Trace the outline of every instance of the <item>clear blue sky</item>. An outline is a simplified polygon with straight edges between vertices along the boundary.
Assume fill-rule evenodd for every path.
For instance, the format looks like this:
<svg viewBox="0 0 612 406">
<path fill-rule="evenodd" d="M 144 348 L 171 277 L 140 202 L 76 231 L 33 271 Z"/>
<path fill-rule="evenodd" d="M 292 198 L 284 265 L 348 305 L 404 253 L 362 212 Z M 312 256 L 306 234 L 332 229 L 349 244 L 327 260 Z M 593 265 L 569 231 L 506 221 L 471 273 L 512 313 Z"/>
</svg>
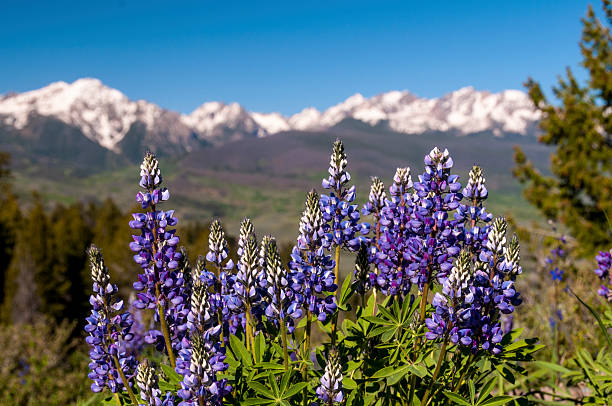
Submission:
<svg viewBox="0 0 612 406">
<path fill-rule="evenodd" d="M 581 29 L 579 18 L 585 15 L 588 2 L 579 0 L 445 1 L 282 1 L 149 1 L 112 0 L 93 2 L 2 0 L 0 16 L 0 93 L 35 89 L 57 80 L 72 81 L 81 77 L 96 77 L 134 99 L 145 99 L 174 110 L 188 113 L 206 100 L 237 101 L 250 110 L 294 113 L 308 106 L 326 108 L 357 92 L 370 96 L 394 89 L 407 89 L 420 96 L 435 97 L 464 86 L 493 91 L 519 87 L 531 75 L 549 88 L 566 66 L 576 67 L 580 60 L 578 45 Z"/>
</svg>

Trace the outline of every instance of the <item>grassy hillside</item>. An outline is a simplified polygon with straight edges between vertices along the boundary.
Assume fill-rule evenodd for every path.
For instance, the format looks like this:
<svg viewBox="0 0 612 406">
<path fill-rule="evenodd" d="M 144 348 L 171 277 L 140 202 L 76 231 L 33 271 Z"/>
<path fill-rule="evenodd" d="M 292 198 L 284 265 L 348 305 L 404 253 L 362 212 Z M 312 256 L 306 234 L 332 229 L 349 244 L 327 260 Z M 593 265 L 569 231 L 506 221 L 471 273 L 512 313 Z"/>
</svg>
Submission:
<svg viewBox="0 0 612 406">
<path fill-rule="evenodd" d="M 235 235 L 242 216 L 249 216 L 253 219 L 259 234 L 270 233 L 285 241 L 293 240 L 306 191 L 314 187 L 320 191 L 321 178 L 326 175 L 332 141 L 338 136 L 344 141 L 349 160 L 348 168 L 357 187 L 358 201 L 363 202 L 367 197 L 370 176 L 380 176 L 388 185 L 397 166 L 411 166 L 414 179 L 423 169 L 423 157 L 432 147 L 448 148 L 455 162 L 455 170 L 464 182 L 471 165 L 477 163 L 483 167 L 490 192 L 490 209 L 496 214 L 512 214 L 523 221 L 529 221 L 537 217 L 536 211 L 525 202 L 520 193 L 520 187 L 511 174 L 513 145 L 520 144 L 530 158 L 542 169 L 548 166 L 549 150 L 530 137 L 508 136 L 499 139 L 487 133 L 461 137 L 445 134 L 427 134 L 416 136 L 393 133 L 381 128 L 373 129 L 357 122 L 345 122 L 330 131 L 318 133 L 291 132 L 260 139 L 248 139 L 229 143 L 221 146 L 199 149 L 179 158 L 161 160 L 165 181 L 172 194 L 170 206 L 176 208 L 182 221 L 208 222 L 211 216 L 220 217 L 227 223 L 228 231 Z M 68 167 L 45 167 L 33 165 L 26 168 L 16 169 L 14 173 L 16 188 L 19 194 L 27 200 L 31 190 L 39 190 L 45 201 L 67 203 L 81 199 L 100 200 L 110 196 L 127 209 L 133 205 L 138 186 L 138 167 L 134 165 L 88 175 L 78 174 Z"/>
</svg>

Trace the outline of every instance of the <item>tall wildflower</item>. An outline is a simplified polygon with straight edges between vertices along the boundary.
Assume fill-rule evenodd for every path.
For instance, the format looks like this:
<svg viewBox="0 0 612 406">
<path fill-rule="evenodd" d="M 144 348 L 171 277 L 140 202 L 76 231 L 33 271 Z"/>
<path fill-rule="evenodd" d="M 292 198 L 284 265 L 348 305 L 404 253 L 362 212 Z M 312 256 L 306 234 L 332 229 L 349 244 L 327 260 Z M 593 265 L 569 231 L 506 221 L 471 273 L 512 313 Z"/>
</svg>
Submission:
<svg viewBox="0 0 612 406">
<path fill-rule="evenodd" d="M 238 329 L 244 326 L 245 322 L 245 317 L 240 305 L 240 301 L 235 292 L 236 275 L 233 273 L 234 265 L 233 261 L 229 257 L 229 250 L 224 230 L 220 221 L 216 218 L 210 226 L 209 239 L 209 250 L 206 257 L 214 271 L 216 278 L 214 285 L 214 293 L 213 298 L 218 315 L 218 323 L 223 326 L 221 332 L 221 337 L 224 342 L 229 339 L 229 334 L 235 334 Z"/>
<path fill-rule="evenodd" d="M 138 299 L 135 303 L 135 307 L 155 309 L 155 320 L 160 323 L 161 331 L 153 329 L 149 331 L 148 341 L 156 344 L 159 349 L 165 347 L 173 367 L 175 366 L 174 348 L 179 341 L 170 337 L 178 335 L 176 329 L 178 325 L 175 321 L 175 307 L 183 302 L 181 288 L 184 282 L 181 273 L 178 269 L 182 254 L 176 249 L 179 239 L 173 227 L 178 223 L 173 210 L 166 211 L 157 209 L 157 205 L 169 199 L 169 193 L 167 188 L 161 188 L 162 178 L 158 160 L 148 151 L 140 168 L 140 185 L 145 192 L 138 192 L 136 199 L 147 213 L 133 213 L 133 220 L 129 223 L 131 228 L 141 231 L 139 235 L 134 235 L 130 247 L 135 253 L 134 260 L 143 270 L 134 284 L 134 289 L 138 291 Z"/>
<path fill-rule="evenodd" d="M 87 324 L 84 330 L 89 334 L 86 340 L 90 348 L 89 354 L 91 359 L 89 378 L 93 380 L 91 387 L 93 392 L 100 392 L 106 387 L 114 394 L 126 389 L 134 402 L 134 397 L 130 383 L 136 367 L 136 362 L 134 357 L 121 350 L 120 341 L 131 341 L 130 329 L 132 325 L 132 315 L 128 312 L 121 312 L 124 307 L 123 301 L 116 298 L 117 286 L 111 283 L 108 269 L 105 265 L 102 255 L 97 247 L 91 246 L 88 251 L 93 285 L 93 293 L 90 297 L 90 303 L 92 307 L 91 315 L 86 318 Z"/>
<path fill-rule="evenodd" d="M 360 216 L 357 204 L 351 204 L 355 198 L 355 185 L 348 187 L 351 176 L 346 170 L 347 158 L 342 141 L 335 140 L 331 154 L 328 178 L 322 180 L 322 188 L 330 190 L 329 195 L 323 194 L 320 198 L 320 207 L 325 221 L 330 223 L 330 231 L 332 236 L 331 245 L 341 248 L 345 247 L 355 252 L 364 238 L 356 234 L 367 234 L 370 226 L 366 223 L 359 223 Z"/>
<path fill-rule="evenodd" d="M 292 249 L 290 266 L 292 271 L 290 284 L 296 296 L 296 301 L 302 305 L 308 315 L 313 314 L 321 321 L 325 321 L 337 308 L 335 296 L 326 294 L 335 292 L 337 288 L 334 275 L 334 262 L 330 255 L 326 254 L 324 249 L 328 237 L 326 233 L 326 224 L 319 206 L 319 195 L 313 190 L 308 194 L 299 227 L 300 233 L 297 239 L 297 245 Z"/>
<path fill-rule="evenodd" d="M 456 230 L 459 221 L 449 218 L 449 214 L 459 207 L 463 195 L 459 192 L 461 185 L 458 181 L 458 175 L 451 175 L 453 161 L 447 149 L 442 151 L 435 147 L 424 159 L 425 171 L 414 185 L 417 202 L 414 208 L 410 224 L 413 232 L 417 235 L 411 241 L 408 272 L 412 280 L 422 291 L 436 277 L 440 283 L 443 283 L 452 267 L 453 260 L 460 251 L 459 240 L 460 230 Z"/>
<path fill-rule="evenodd" d="M 466 204 L 459 204 L 455 217 L 456 220 L 464 223 L 464 244 L 470 247 L 471 252 L 478 252 L 483 242 L 485 242 L 487 237 L 488 228 L 487 224 L 492 220 L 492 215 L 488 213 L 483 204 L 488 196 L 488 191 L 485 185 L 486 181 L 483 175 L 482 169 L 478 166 L 473 166 L 469 174 L 468 182 L 466 186 L 463 190 L 463 197 L 469 202 Z"/>
<path fill-rule="evenodd" d="M 254 317 L 261 318 L 261 313 L 262 297 L 261 297 L 263 281 L 261 279 L 261 273 L 259 267 L 259 262 L 257 241 L 253 226 L 249 219 L 244 219 L 241 224 L 238 253 L 240 257 L 236 279 L 235 289 L 237 297 L 240 299 L 239 307 L 243 309 L 246 316 L 246 321 L 245 326 L 246 330 L 247 344 L 253 343 L 253 329 L 255 326 L 255 321 Z"/>
<path fill-rule="evenodd" d="M 271 238 L 264 238 L 265 248 L 264 246 L 266 282 L 268 299 L 265 312 L 266 316 L 276 324 L 280 329 L 284 355 L 284 364 L 286 371 L 288 367 L 288 350 L 287 331 L 292 332 L 294 327 L 293 320 L 301 317 L 303 313 L 299 302 L 295 302 L 295 296 L 293 291 L 289 287 L 287 271 L 283 265 L 278 250 L 275 239 Z"/>
<path fill-rule="evenodd" d="M 385 199 L 385 203 L 380 212 L 380 217 L 376 228 L 380 236 L 374 259 L 378 272 L 371 277 L 372 281 L 376 283 L 376 287 L 384 294 L 389 296 L 406 295 L 410 291 L 412 284 L 408 270 L 410 264 L 408 255 L 411 245 L 411 240 L 414 235 L 411 228 L 411 217 L 413 210 L 413 200 L 411 191 L 413 186 L 410 168 L 397 168 L 392 184 L 389 189 L 390 199 Z"/>
<path fill-rule="evenodd" d="M 225 379 L 218 379 L 217 374 L 229 368 L 225 361 L 225 349 L 221 345 L 220 335 L 222 330 L 222 323 L 219 323 L 217 306 L 220 302 L 215 300 L 216 291 L 211 291 L 215 283 L 214 275 L 204 268 L 204 258 L 199 258 L 193 271 L 191 293 L 189 301 L 189 312 L 187 318 L 187 333 L 182 342 L 176 369 L 184 377 L 178 394 L 183 400 L 179 405 L 196 405 L 200 404 L 213 405 L 222 404 L 222 398 L 232 390 Z"/>
<path fill-rule="evenodd" d="M 518 242 L 515 238 L 508 246 L 506 242 L 506 222 L 500 218 L 495 220 L 489 232 L 486 244 L 478 255 L 478 260 L 473 261 L 467 251 L 463 251 L 445 282 L 442 294 L 438 293 L 434 298 L 433 304 L 436 310 L 426 322 L 429 331 L 425 334 L 428 339 L 442 338 L 448 336 L 453 343 L 458 343 L 475 351 L 482 349 L 497 353 L 501 350 L 499 345 L 504 332 L 501 324 L 503 315 L 512 315 L 515 306 L 521 303 L 520 294 L 515 290 L 514 281 L 520 270 L 520 266 L 514 260 L 518 261 Z"/>
</svg>

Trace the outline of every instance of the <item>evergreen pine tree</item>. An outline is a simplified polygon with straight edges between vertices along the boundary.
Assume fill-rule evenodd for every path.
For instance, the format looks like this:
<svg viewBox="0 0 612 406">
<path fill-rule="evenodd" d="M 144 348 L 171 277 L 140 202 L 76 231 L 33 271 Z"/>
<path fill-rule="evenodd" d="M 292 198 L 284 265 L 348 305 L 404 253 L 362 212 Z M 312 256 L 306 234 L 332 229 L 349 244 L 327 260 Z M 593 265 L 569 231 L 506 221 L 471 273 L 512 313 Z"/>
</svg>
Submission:
<svg viewBox="0 0 612 406">
<path fill-rule="evenodd" d="M 612 8 L 609 0 L 604 0 L 603 5 L 605 20 L 601 21 L 590 6 L 586 17 L 582 20 L 583 31 L 580 45 L 583 57 L 582 65 L 586 68 L 589 77 L 585 86 L 579 83 L 568 67 L 565 78 L 560 78 L 557 86 L 552 89 L 559 104 L 551 103 L 545 97 L 539 84 L 530 78 L 526 84 L 531 100 L 542 115 L 540 126 L 543 131 L 540 142 L 556 147 L 550 161 L 552 176 L 544 176 L 527 160 L 524 153 L 517 147 L 515 153 L 516 166 L 513 174 L 526 186 L 524 193 L 529 202 L 535 205 L 545 216 L 563 223 L 578 241 L 580 253 L 590 255 L 596 249 L 609 249 L 612 244 L 612 132 L 612 37 L 609 30 L 612 25 Z"/>
</svg>

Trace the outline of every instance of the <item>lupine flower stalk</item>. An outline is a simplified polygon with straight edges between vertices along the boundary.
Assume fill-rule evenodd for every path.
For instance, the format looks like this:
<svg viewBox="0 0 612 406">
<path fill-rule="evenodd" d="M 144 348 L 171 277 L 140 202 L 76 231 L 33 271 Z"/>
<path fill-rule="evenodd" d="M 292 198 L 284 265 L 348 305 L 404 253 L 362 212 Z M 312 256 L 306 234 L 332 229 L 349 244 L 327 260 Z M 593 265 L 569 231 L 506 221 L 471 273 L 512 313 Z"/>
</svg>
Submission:
<svg viewBox="0 0 612 406">
<path fill-rule="evenodd" d="M 120 313 L 123 308 L 123 300 L 116 300 L 117 286 L 111 283 L 109 272 L 99 249 L 92 245 L 88 250 L 93 286 L 93 293 L 90 297 L 90 303 L 92 307 L 91 315 L 86 319 L 87 323 L 85 330 L 89 335 L 86 340 L 91 349 L 89 353 L 91 360 L 89 367 L 91 371 L 88 375 L 93 381 L 91 388 L 93 392 L 101 392 L 105 386 L 116 395 L 116 399 L 120 405 L 117 395 L 123 388 L 127 391 L 133 403 L 136 404 L 135 396 L 130 385 L 129 379 L 133 374 L 136 364 L 134 357 L 121 350 L 120 342 L 131 340 L 130 330 L 132 323 L 131 313 L 127 312 Z"/>
<path fill-rule="evenodd" d="M 240 318 L 240 314 L 233 314 L 231 307 L 237 300 L 234 290 L 235 276 L 232 272 L 234 265 L 232 260 L 228 259 L 229 251 L 223 228 L 219 220 L 215 219 L 210 226 L 209 241 L 209 250 L 206 256 L 207 261 L 211 263 L 215 270 L 216 281 L 215 286 L 215 299 L 217 311 L 218 323 L 222 326 L 220 334 L 222 346 L 229 337 L 230 331 L 235 331 Z"/>
<path fill-rule="evenodd" d="M 246 333 L 245 335 L 247 350 L 252 346 L 254 355 L 253 320 L 253 306 L 260 303 L 259 263 L 257 241 L 253 226 L 249 219 L 244 219 L 241 225 L 238 253 L 240 257 L 238 265 L 239 270 L 236 279 L 236 292 L 244 307 L 246 318 Z"/>
<path fill-rule="evenodd" d="M 150 342 L 157 342 L 159 348 L 164 346 L 160 342 L 162 337 L 172 368 L 176 366 L 171 334 L 177 327 L 174 306 L 179 305 L 184 301 L 180 291 L 184 281 L 177 270 L 182 254 L 176 250 L 179 239 L 175 234 L 176 230 L 171 228 L 177 224 L 177 220 L 174 216 L 174 211 L 157 210 L 156 205 L 169 199 L 169 193 L 167 188 L 161 188 L 162 178 L 158 160 L 148 151 L 140 168 L 140 186 L 146 191 L 138 193 L 136 199 L 141 205 L 143 209 L 151 209 L 145 213 L 133 213 L 133 220 L 129 222 L 131 228 L 140 230 L 140 235 L 134 235 L 130 248 L 137 253 L 134 257 L 135 262 L 141 266 L 144 272 L 138 276 L 138 281 L 134 283 L 135 290 L 139 291 L 136 307 L 155 309 L 155 318 L 160 324 L 162 331 L 150 330 L 148 338 Z"/>
<path fill-rule="evenodd" d="M 330 315 L 334 314 L 337 308 L 335 294 L 337 287 L 334 275 L 334 262 L 324 249 L 330 236 L 326 232 L 327 226 L 319 205 L 319 195 L 312 189 L 308 194 L 299 227 L 300 233 L 297 239 L 297 245 L 292 249 L 290 266 L 292 270 L 291 277 L 291 287 L 295 294 L 296 300 L 305 309 L 307 318 L 305 347 L 308 354 L 310 350 L 310 337 L 311 315 L 316 315 L 319 321 L 326 321 Z"/>
<path fill-rule="evenodd" d="M 342 368 L 340 364 L 338 355 L 336 351 L 332 350 L 329 355 L 325 369 L 320 381 L 320 386 L 316 388 L 316 393 L 319 399 L 321 399 L 325 405 L 330 406 L 341 403 L 344 399 L 342 382 L 343 378 L 342 372 Z"/>
<path fill-rule="evenodd" d="M 372 283 L 376 283 L 376 288 L 386 295 L 402 297 L 410 292 L 412 284 L 409 273 L 410 259 L 409 254 L 414 236 L 411 227 L 411 217 L 413 210 L 413 200 L 411 192 L 413 185 L 410 168 L 397 168 L 392 184 L 389 189 L 390 198 L 385 200 L 385 205 L 381 210 L 377 228 L 382 232 L 374 258 L 377 270 L 376 274 L 371 274 Z"/>
<path fill-rule="evenodd" d="M 288 363 L 289 359 L 288 354 L 287 327 L 288 315 L 298 318 L 302 315 L 301 310 L 296 303 L 291 303 L 290 295 L 291 293 L 288 288 L 287 273 L 286 269 L 282 266 L 282 262 L 278 250 L 275 239 L 268 237 L 265 241 L 265 254 L 266 276 L 269 297 L 270 301 L 266 309 L 266 315 L 278 323 L 281 333 L 284 361 L 284 368 L 288 371 Z"/>
<path fill-rule="evenodd" d="M 374 219 L 375 230 L 375 234 L 369 248 L 372 261 L 376 262 L 376 257 L 381 250 L 380 241 L 382 229 L 381 228 L 381 213 L 386 203 L 386 194 L 383 181 L 376 177 L 372 177 L 370 190 L 367 201 L 362 209 L 362 215 L 372 215 Z M 371 279 L 368 286 L 375 287 L 378 274 L 377 268 L 373 274 L 368 274 L 368 278 Z M 374 289 L 373 294 L 376 299 L 376 289 Z"/>
</svg>

